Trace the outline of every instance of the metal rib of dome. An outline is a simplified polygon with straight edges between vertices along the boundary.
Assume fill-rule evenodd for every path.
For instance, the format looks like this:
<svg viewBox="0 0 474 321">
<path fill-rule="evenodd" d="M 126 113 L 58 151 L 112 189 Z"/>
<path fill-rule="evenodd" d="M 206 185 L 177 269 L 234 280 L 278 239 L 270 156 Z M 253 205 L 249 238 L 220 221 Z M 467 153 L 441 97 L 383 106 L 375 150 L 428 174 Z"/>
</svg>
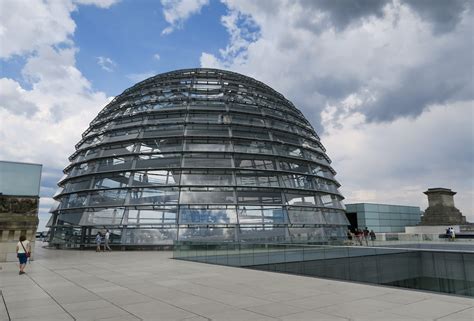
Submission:
<svg viewBox="0 0 474 321">
<path fill-rule="evenodd" d="M 100 229 L 110 229 L 112 236 L 111 244 L 132 245 L 150 245 L 171 244 L 174 240 L 315 242 L 344 236 L 347 222 L 334 171 L 317 134 L 301 112 L 282 95 L 257 80 L 232 72 L 214 69 L 189 69 L 164 73 L 143 81 L 126 90 L 106 106 L 91 123 L 69 159 L 71 163 L 64 171 L 65 175 L 58 184 L 60 188 L 54 197 L 57 202 L 49 222 L 53 235 L 53 244 L 76 244 L 93 243 L 91 237 Z"/>
</svg>

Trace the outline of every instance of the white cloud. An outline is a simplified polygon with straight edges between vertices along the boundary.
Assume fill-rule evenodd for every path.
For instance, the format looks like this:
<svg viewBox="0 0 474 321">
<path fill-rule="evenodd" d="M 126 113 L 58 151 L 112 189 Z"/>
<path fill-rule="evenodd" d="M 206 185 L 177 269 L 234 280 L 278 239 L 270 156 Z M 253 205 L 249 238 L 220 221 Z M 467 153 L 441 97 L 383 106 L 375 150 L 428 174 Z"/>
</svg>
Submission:
<svg viewBox="0 0 474 321">
<path fill-rule="evenodd" d="M 19 115 L 24 115 L 26 116 L 34 114 L 37 110 L 37 108 L 33 102 L 29 101 L 28 94 L 18 83 L 13 80 L 5 78 L 1 78 L 0 81 L 0 110 L 3 109 L 11 113 Z"/>
<path fill-rule="evenodd" d="M 94 5 L 101 8 L 108 8 L 119 1 L 120 0 L 74 0 L 75 3 L 85 5 Z"/>
<path fill-rule="evenodd" d="M 15 55 L 22 55 L 26 61 L 21 71 L 21 75 L 28 86 L 22 86 L 18 81 L 8 78 L 0 78 L 0 140 L 7 143 L 0 150 L 0 159 L 39 163 L 43 164 L 40 217 L 44 219 L 51 203 L 51 197 L 57 181 L 62 175 L 62 170 L 68 163 L 67 157 L 74 152 L 74 146 L 80 139 L 82 133 L 99 110 L 111 100 L 102 92 L 95 91 L 89 82 L 76 67 L 75 57 L 77 50 L 71 38 L 76 26 L 70 14 L 76 9 L 76 4 L 92 4 L 105 8 L 116 2 L 111 0 L 55 1 L 35 1 L 7 0 L 0 3 L 0 59 L 7 59 Z"/>
<path fill-rule="evenodd" d="M 0 109 L 0 117 L 2 124 L 0 128 L 0 138 L 8 143 L 1 147 L 0 158 L 4 159 L 37 162 L 59 169 L 64 167 L 67 162 L 67 158 L 74 150 L 74 145 L 79 141 L 81 132 L 87 128 L 89 123 L 98 112 L 108 101 L 104 93 L 92 91 L 89 81 L 83 77 L 79 70 L 75 66 L 75 49 L 71 48 L 63 49 L 53 49 L 49 47 L 39 50 L 37 55 L 30 57 L 23 71 L 24 77 L 31 80 L 32 90 L 19 89 L 16 93 L 16 99 L 13 98 L 3 102 L 7 107 Z M 25 101 L 36 109 L 34 117 L 30 114 L 11 113 L 10 109 L 15 108 L 15 102 Z M 22 87 L 12 79 L 1 78 L 0 82 L 13 84 L 18 88 Z"/>
<path fill-rule="evenodd" d="M 110 72 L 114 71 L 114 70 L 117 65 L 113 60 L 107 57 L 104 57 L 100 56 L 98 57 L 97 58 L 97 62 L 100 67 L 104 70 L 108 72 Z"/>
<path fill-rule="evenodd" d="M 157 53 L 153 55 L 153 58 L 158 61 L 159 60 L 161 59 L 160 55 Z"/>
<path fill-rule="evenodd" d="M 5 0 L 0 2 L 0 58 L 8 58 L 14 55 L 21 55 L 30 53 L 42 47 L 61 43 L 72 44 L 70 37 L 77 26 L 69 14 L 76 9 L 76 4 L 91 4 L 106 8 L 116 2 L 116 0 L 77 0 L 79 1 L 65 0 L 58 1 L 52 0 L 47 1 L 37 0 Z"/>
<path fill-rule="evenodd" d="M 70 42 L 69 36 L 74 32 L 76 26 L 69 13 L 75 9 L 74 4 L 70 1 L 46 1 L 34 0 L 30 1 L 24 0 L 8 0 L 1 2 L 0 15 L 0 58 L 7 58 L 15 54 L 23 54 L 32 52 L 42 46 L 65 42 Z"/>
<path fill-rule="evenodd" d="M 209 0 L 161 0 L 163 8 L 163 12 L 165 19 L 170 25 L 163 30 L 161 34 L 166 35 L 172 33 L 174 30 L 182 28 L 183 24 L 191 15 L 195 14 L 200 13 L 202 7 L 209 4 Z"/>
<path fill-rule="evenodd" d="M 432 187 L 448 187 L 458 192 L 455 198 L 456 205 L 470 220 L 474 221 L 472 198 L 474 191 L 474 168 L 472 167 L 474 138 L 472 101 L 447 106 L 443 105 L 432 106 L 415 119 L 401 118 L 391 123 L 366 123 L 363 115 L 359 113 L 349 113 L 338 117 L 337 122 L 333 119 L 335 115 L 329 106 L 323 113 L 323 123 L 325 131 L 321 138 L 331 157 L 338 173 L 337 177 L 342 184 L 342 192 L 349 202 L 382 202 L 398 204 L 411 204 L 419 206 L 423 209 L 427 206 L 426 197 L 422 192 Z"/>
<path fill-rule="evenodd" d="M 387 1 L 382 5 L 352 14 L 343 8 L 337 8 L 337 3 L 322 1 L 284 1 L 274 2 L 243 0 L 225 0 L 229 12 L 222 21 L 230 36 L 229 44 L 217 53 L 201 53 L 201 66 L 229 69 L 254 77 L 281 92 L 298 106 L 318 130 L 331 158 L 348 201 L 371 201 L 420 205 L 426 208 L 424 191 L 429 187 L 442 186 L 457 190 L 456 204 L 474 222 L 473 185 L 473 129 L 472 33 L 473 23 L 472 12 L 459 10 L 452 17 L 449 27 L 439 34 L 435 19 L 425 19 L 402 1 Z M 331 7 L 330 12 L 324 5 Z"/>
</svg>

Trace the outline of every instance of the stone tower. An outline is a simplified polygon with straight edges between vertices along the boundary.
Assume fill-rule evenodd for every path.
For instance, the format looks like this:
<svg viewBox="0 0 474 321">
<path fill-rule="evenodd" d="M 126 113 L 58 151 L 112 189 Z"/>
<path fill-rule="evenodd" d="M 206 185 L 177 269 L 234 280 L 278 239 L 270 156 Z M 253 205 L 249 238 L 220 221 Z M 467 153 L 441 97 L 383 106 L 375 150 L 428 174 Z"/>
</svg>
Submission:
<svg viewBox="0 0 474 321">
<path fill-rule="evenodd" d="M 450 189 L 444 188 L 430 188 L 423 193 L 427 195 L 429 205 L 421 219 L 420 225 L 457 225 L 466 224 L 466 219 L 459 210 L 455 207 L 453 198 L 456 193 Z"/>
</svg>

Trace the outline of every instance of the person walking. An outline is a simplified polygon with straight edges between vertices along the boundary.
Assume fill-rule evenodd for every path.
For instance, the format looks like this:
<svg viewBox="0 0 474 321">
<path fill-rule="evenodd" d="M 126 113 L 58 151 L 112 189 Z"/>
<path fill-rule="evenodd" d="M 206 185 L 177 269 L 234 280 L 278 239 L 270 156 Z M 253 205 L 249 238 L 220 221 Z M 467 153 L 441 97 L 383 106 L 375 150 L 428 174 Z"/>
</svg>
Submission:
<svg viewBox="0 0 474 321">
<path fill-rule="evenodd" d="M 30 257 L 31 251 L 31 247 L 30 243 L 23 234 L 21 237 L 20 235 L 19 241 L 16 246 L 16 250 L 17 256 L 19 260 L 19 275 L 25 274 L 24 270 L 27 263 L 28 257 Z"/>
<path fill-rule="evenodd" d="M 368 227 L 365 227 L 363 231 L 363 235 L 366 245 L 367 246 L 368 246 L 369 232 Z"/>
<path fill-rule="evenodd" d="M 97 232 L 96 239 L 95 237 L 96 247 L 96 252 L 101 252 L 101 247 L 102 237 L 100 232 Z"/>
<path fill-rule="evenodd" d="M 371 229 L 370 233 L 369 233 L 372 244 L 373 247 L 376 239 L 376 235 L 374 231 L 372 230 Z"/>
<path fill-rule="evenodd" d="M 108 229 L 107 229 L 105 234 L 104 241 L 104 251 L 112 251 L 110 247 L 109 248 L 109 243 L 110 233 Z"/>
</svg>

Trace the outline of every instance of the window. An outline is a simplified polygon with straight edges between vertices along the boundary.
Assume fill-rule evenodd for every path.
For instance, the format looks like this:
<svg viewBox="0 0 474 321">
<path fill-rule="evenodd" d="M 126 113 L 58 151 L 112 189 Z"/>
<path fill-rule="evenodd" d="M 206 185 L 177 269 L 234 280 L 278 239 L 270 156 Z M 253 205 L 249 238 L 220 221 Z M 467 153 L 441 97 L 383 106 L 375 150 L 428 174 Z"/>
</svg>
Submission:
<svg viewBox="0 0 474 321">
<path fill-rule="evenodd" d="M 85 177 L 87 178 L 82 178 L 69 181 L 66 186 L 66 188 L 64 192 L 74 192 L 76 191 L 89 189 L 91 184 L 91 177 Z"/>
<path fill-rule="evenodd" d="M 139 153 L 149 153 L 170 152 L 181 151 L 183 142 L 181 139 L 165 138 L 158 138 L 160 139 L 148 140 L 144 141 L 139 144 Z"/>
<path fill-rule="evenodd" d="M 232 160 L 231 155 L 227 154 L 202 153 L 201 153 L 189 153 L 184 155 L 183 166 L 184 167 L 211 168 L 215 168 L 232 167 Z"/>
<path fill-rule="evenodd" d="M 191 124 L 193 125 L 187 125 L 186 130 L 186 135 L 189 136 L 207 136 L 228 137 L 229 135 L 229 131 L 227 126 L 211 125 Z"/>
<path fill-rule="evenodd" d="M 281 144 L 276 144 L 275 147 L 277 154 L 283 156 L 298 157 L 302 158 L 303 156 L 303 152 L 301 148 L 296 146 L 285 145 Z"/>
<path fill-rule="evenodd" d="M 233 224 L 237 223 L 237 219 L 235 207 L 215 207 L 209 206 L 205 207 L 195 206 L 180 206 L 179 222 L 181 224 Z"/>
<path fill-rule="evenodd" d="M 85 193 L 77 193 L 79 194 L 74 193 L 66 196 L 63 198 L 61 200 L 60 208 L 62 209 L 67 208 L 71 208 L 80 207 L 84 206 L 87 199 L 87 194 Z"/>
<path fill-rule="evenodd" d="M 281 174 L 282 181 L 284 186 L 288 188 L 312 189 L 313 187 L 312 183 L 312 179 L 310 176 L 295 174 L 283 174 L 282 176 Z"/>
<path fill-rule="evenodd" d="M 224 123 L 224 119 L 229 117 L 226 114 L 222 113 L 217 113 L 205 112 L 201 113 L 193 112 L 195 113 L 190 113 L 188 116 L 188 122 L 191 123 L 201 123 L 218 124 L 222 124 Z M 228 117 L 224 117 L 225 114 Z"/>
<path fill-rule="evenodd" d="M 184 126 L 182 125 L 168 124 L 163 124 L 161 125 L 153 126 L 149 126 L 145 127 L 143 134 L 143 138 L 159 137 L 176 136 L 183 136 L 184 134 Z M 139 150 L 142 151 L 143 153 L 143 150 Z"/>
<path fill-rule="evenodd" d="M 266 154 L 271 154 L 273 153 L 272 146 L 270 142 L 258 141 L 244 141 L 236 140 L 238 141 L 234 141 L 234 152 L 245 153 Z"/>
<path fill-rule="evenodd" d="M 127 187 L 129 182 L 130 172 L 123 172 L 121 173 L 114 173 L 103 175 L 97 176 L 95 179 L 94 185 L 94 189 L 115 188 Z"/>
<path fill-rule="evenodd" d="M 273 131 L 272 136 L 273 136 L 273 140 L 276 141 L 283 143 L 287 143 L 296 145 L 300 145 L 300 140 L 298 136 L 287 133 L 285 133 Z"/>
<path fill-rule="evenodd" d="M 281 206 L 276 207 L 274 206 L 250 206 L 238 206 L 237 212 L 239 217 L 239 224 L 280 224 L 285 222 L 286 214 L 284 210 Z"/>
<path fill-rule="evenodd" d="M 91 192 L 90 195 L 89 205 L 93 206 L 96 205 L 122 205 L 124 202 L 127 194 L 127 190 L 121 189 L 113 189 L 109 190 L 103 190 Z"/>
<path fill-rule="evenodd" d="M 228 171 L 212 170 L 202 170 L 204 171 L 195 170 L 191 171 L 187 170 L 182 171 L 181 185 L 216 185 L 220 186 L 225 185 L 233 185 L 232 172 Z"/>
<path fill-rule="evenodd" d="M 270 140 L 269 134 L 267 130 L 268 129 L 263 128 L 259 130 L 254 128 L 248 127 L 250 128 L 244 128 L 241 126 L 237 127 L 233 127 L 232 130 L 232 136 L 235 137 L 254 139 L 261 140 Z"/>
<path fill-rule="evenodd" d="M 138 205 L 139 204 L 151 204 L 156 205 L 173 204 L 177 204 L 179 194 L 178 189 L 172 188 L 132 188 L 130 196 L 130 204 Z"/>
<path fill-rule="evenodd" d="M 150 155 L 139 155 L 137 158 L 136 167 L 137 169 L 156 168 L 173 168 L 181 166 L 181 154 L 152 154 Z"/>
<path fill-rule="evenodd" d="M 239 203 L 254 204 L 281 204 L 282 202 L 281 192 L 276 190 L 267 189 L 259 188 L 237 188 L 237 195 Z"/>
<path fill-rule="evenodd" d="M 131 225 L 150 224 L 177 224 L 177 208 L 174 206 L 169 206 L 151 207 L 142 207 L 130 208 L 128 211 L 127 220 L 127 224 Z"/>
<path fill-rule="evenodd" d="M 133 152 L 134 148 L 134 143 L 124 143 L 122 144 L 116 144 L 105 146 L 103 152 L 102 156 L 113 156 L 118 155 L 129 154 Z"/>
<path fill-rule="evenodd" d="M 293 192 L 285 192 L 285 194 L 286 204 L 291 205 L 317 205 L 317 203 L 314 194 L 299 192 L 301 193 Z"/>
<path fill-rule="evenodd" d="M 279 184 L 277 175 L 273 173 L 262 172 L 252 171 L 236 171 L 236 177 L 237 185 L 253 186 L 272 187 L 279 187 Z"/>
<path fill-rule="evenodd" d="M 109 171 L 122 170 L 131 168 L 132 161 L 132 157 L 113 157 L 111 158 L 107 158 L 98 160 L 98 172 Z"/>
<path fill-rule="evenodd" d="M 158 170 L 151 170 L 149 171 L 140 171 L 133 174 L 132 182 L 133 186 L 146 186 L 167 185 L 175 185 L 179 184 L 180 176 L 180 171 Z"/>
<path fill-rule="evenodd" d="M 207 187 L 199 188 L 196 187 L 192 188 L 181 188 L 180 204 L 225 204 L 234 203 L 235 199 L 233 189 L 229 188 L 221 188 Z"/>
<path fill-rule="evenodd" d="M 236 155 L 235 158 L 235 164 L 236 168 L 253 169 L 268 170 L 272 170 L 276 169 L 274 160 L 266 158 L 261 158 L 257 156 L 241 155 Z"/>
<path fill-rule="evenodd" d="M 212 139 L 187 139 L 186 144 L 185 151 L 214 151 L 219 152 L 230 151 L 231 149 L 230 141 L 226 140 Z"/>
<path fill-rule="evenodd" d="M 279 164 L 281 169 L 286 171 L 290 171 L 302 173 L 310 173 L 309 170 L 308 163 L 303 161 L 294 160 L 286 159 L 279 159 Z"/>
<path fill-rule="evenodd" d="M 264 127 L 265 126 L 265 122 L 263 118 L 254 116 L 255 115 L 245 115 L 233 114 L 232 117 L 232 123 L 234 124 L 238 124 L 256 126 Z"/>
<path fill-rule="evenodd" d="M 288 213 L 289 219 L 292 224 L 325 224 L 326 221 L 320 208 L 295 207 L 293 206 L 288 208 Z"/>
</svg>

